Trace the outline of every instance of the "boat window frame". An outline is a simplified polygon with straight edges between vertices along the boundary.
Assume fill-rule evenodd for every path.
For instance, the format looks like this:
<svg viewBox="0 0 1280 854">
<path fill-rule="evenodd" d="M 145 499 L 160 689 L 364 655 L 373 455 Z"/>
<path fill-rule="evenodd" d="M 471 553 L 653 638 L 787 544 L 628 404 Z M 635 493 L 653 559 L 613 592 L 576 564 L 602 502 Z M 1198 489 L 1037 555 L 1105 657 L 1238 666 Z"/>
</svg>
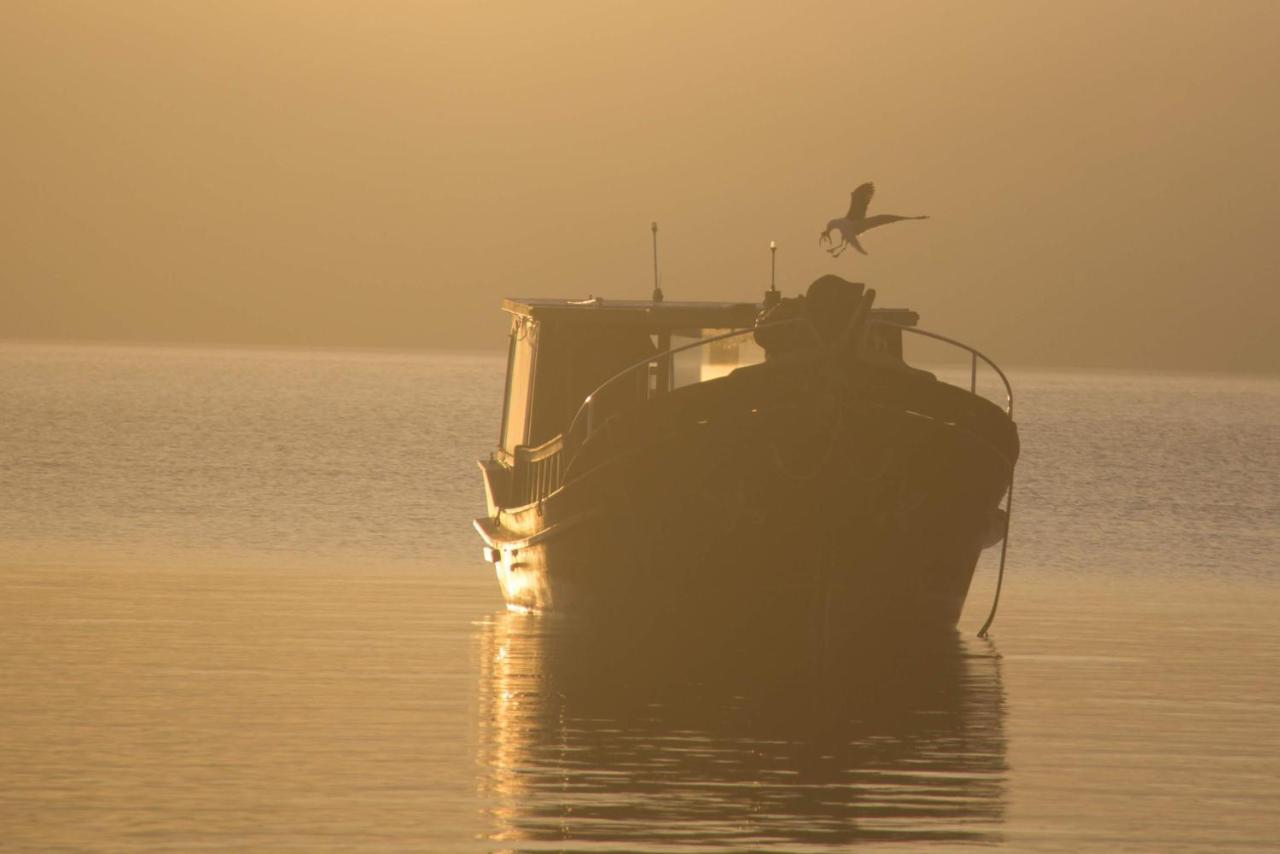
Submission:
<svg viewBox="0 0 1280 854">
<path fill-rule="evenodd" d="M 507 366 L 503 400 L 503 407 L 498 439 L 498 451 L 504 458 L 513 459 L 517 447 L 527 444 L 530 428 L 532 410 L 534 379 L 536 375 L 538 348 L 538 321 L 528 316 L 514 315 L 510 332 Z M 516 359 L 521 342 L 528 342 L 529 353 L 526 365 L 527 376 L 524 381 L 522 434 L 507 448 L 509 424 L 513 411 L 512 391 L 516 383 Z"/>
</svg>

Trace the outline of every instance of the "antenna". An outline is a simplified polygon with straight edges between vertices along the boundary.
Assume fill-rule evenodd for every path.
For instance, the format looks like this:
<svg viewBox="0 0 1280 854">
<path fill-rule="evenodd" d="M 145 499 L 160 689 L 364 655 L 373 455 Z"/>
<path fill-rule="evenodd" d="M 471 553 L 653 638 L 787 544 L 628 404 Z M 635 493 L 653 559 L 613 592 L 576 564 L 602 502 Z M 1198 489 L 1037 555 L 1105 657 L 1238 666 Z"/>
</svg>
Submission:
<svg viewBox="0 0 1280 854">
<path fill-rule="evenodd" d="M 652 302 L 659 303 L 663 301 L 664 295 L 660 287 L 658 259 L 658 245 L 657 240 L 658 228 L 658 224 L 655 220 L 651 225 L 653 246 L 654 272 L 654 289 L 652 295 Z"/>
</svg>

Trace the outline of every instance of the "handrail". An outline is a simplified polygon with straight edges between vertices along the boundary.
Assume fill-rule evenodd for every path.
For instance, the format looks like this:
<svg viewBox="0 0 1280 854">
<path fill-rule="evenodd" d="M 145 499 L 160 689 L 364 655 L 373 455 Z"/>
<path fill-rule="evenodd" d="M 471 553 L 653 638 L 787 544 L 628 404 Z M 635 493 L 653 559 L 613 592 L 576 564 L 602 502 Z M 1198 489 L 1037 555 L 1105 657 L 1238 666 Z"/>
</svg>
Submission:
<svg viewBox="0 0 1280 854">
<path fill-rule="evenodd" d="M 893 327 L 908 332 L 939 340 L 965 350 L 971 354 L 971 393 L 976 394 L 976 363 L 979 358 L 995 371 L 1000 378 L 1005 388 L 1006 394 L 1006 413 L 1011 419 L 1013 412 L 1013 393 L 1011 385 L 1006 375 L 994 361 L 980 351 L 955 339 L 915 327 L 895 323 L 888 321 L 871 319 L 870 323 Z"/>
<path fill-rule="evenodd" d="M 607 388 L 655 361 L 673 356 L 677 353 L 729 338 L 733 338 L 760 329 L 803 323 L 804 319 L 792 318 L 737 329 L 664 350 L 626 367 L 595 387 L 582 401 L 563 436 L 571 438 L 584 412 L 588 415 L 588 434 L 591 434 L 591 415 L 593 411 L 595 398 Z M 870 318 L 867 323 L 887 326 L 940 341 L 968 352 L 971 358 L 969 393 L 978 394 L 978 359 L 987 363 L 1005 385 L 1005 414 L 1014 417 L 1014 389 L 1005 374 L 991 357 L 965 343 L 938 333 L 886 320 Z"/>
<path fill-rule="evenodd" d="M 554 436 L 539 446 L 518 445 L 515 450 L 514 456 L 520 457 L 531 462 L 541 461 L 557 453 L 562 449 L 564 437 L 562 434 Z"/>
<path fill-rule="evenodd" d="M 802 318 L 793 318 L 738 329 L 706 338 L 701 338 L 688 344 L 666 350 L 648 357 L 629 366 L 603 382 L 585 397 L 564 435 L 568 438 L 572 436 L 580 418 L 587 412 L 587 428 L 589 436 L 592 426 L 592 416 L 595 398 L 607 388 L 639 369 L 647 367 L 650 363 L 672 356 L 677 353 L 729 338 L 753 332 L 757 330 L 804 322 Z"/>
</svg>

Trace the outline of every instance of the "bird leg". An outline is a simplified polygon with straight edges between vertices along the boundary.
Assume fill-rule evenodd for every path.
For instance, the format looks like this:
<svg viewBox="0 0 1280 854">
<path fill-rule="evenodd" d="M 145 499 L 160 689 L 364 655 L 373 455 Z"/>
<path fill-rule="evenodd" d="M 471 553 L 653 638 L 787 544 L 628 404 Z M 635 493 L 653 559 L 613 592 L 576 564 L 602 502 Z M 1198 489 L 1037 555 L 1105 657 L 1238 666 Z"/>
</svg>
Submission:
<svg viewBox="0 0 1280 854">
<path fill-rule="evenodd" d="M 834 248 L 829 248 L 827 251 L 834 257 L 839 257 L 847 249 L 850 244 L 846 241 L 842 241 L 842 243 Z"/>
</svg>

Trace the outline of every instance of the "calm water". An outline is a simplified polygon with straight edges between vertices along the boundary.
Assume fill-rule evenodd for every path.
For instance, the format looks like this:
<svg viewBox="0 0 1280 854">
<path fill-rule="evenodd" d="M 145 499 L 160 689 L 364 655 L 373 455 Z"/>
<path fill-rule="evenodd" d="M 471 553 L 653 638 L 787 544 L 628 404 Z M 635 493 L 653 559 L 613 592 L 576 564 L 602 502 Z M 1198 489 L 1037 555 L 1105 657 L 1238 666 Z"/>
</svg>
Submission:
<svg viewBox="0 0 1280 854">
<path fill-rule="evenodd" d="M 807 851 L 899 842 L 907 849 L 1000 845 L 1026 851 L 1270 849 L 1280 843 L 1280 385 L 1267 379 L 1014 371 L 1023 441 L 1006 596 L 990 642 L 974 639 L 994 586 L 990 559 L 981 567 L 959 637 L 920 650 L 873 644 L 817 672 L 781 650 L 767 669 L 727 654 L 713 675 L 680 666 L 680 657 L 603 642 L 568 622 L 505 613 L 469 522 L 482 509 L 475 460 L 494 440 L 503 366 L 495 356 L 0 345 L 0 849 L 518 850 L 770 848 Z"/>
</svg>

